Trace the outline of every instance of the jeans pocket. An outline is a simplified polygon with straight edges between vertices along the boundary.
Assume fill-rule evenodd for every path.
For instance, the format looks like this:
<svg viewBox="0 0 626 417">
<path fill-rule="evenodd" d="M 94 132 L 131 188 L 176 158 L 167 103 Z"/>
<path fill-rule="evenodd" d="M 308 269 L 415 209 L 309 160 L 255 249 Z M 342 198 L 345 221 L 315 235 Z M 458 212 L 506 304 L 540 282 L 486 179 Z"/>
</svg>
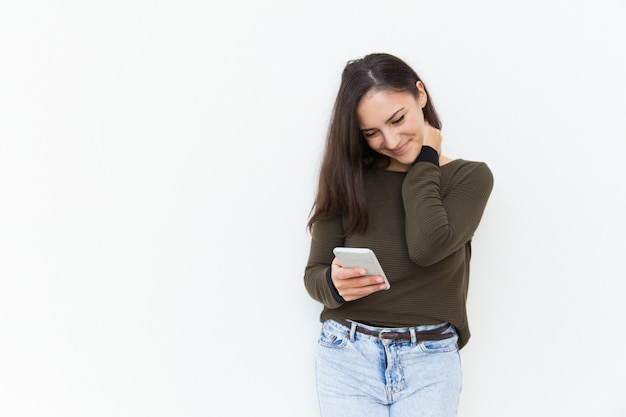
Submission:
<svg viewBox="0 0 626 417">
<path fill-rule="evenodd" d="M 458 348 L 457 341 L 458 343 L 458 336 L 455 332 L 452 337 L 446 339 L 440 340 L 424 341 L 420 341 L 419 346 L 421 350 L 428 353 L 432 353 L 449 352 L 456 351 Z"/>
<path fill-rule="evenodd" d="M 343 348 L 347 344 L 348 340 L 348 335 L 344 332 L 325 322 L 322 326 L 319 339 L 319 344 L 324 347 L 333 348 Z"/>
</svg>

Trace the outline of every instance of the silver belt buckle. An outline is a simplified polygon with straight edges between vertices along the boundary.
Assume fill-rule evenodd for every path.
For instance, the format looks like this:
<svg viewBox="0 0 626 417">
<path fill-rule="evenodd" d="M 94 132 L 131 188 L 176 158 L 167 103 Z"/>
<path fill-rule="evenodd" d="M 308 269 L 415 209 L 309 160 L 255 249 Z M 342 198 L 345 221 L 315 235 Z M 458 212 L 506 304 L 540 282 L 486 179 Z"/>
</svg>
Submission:
<svg viewBox="0 0 626 417">
<path fill-rule="evenodd" d="M 388 333 L 392 331 L 389 329 L 382 329 L 378 334 L 378 338 L 381 339 L 386 339 L 383 336 L 384 333 Z"/>
</svg>

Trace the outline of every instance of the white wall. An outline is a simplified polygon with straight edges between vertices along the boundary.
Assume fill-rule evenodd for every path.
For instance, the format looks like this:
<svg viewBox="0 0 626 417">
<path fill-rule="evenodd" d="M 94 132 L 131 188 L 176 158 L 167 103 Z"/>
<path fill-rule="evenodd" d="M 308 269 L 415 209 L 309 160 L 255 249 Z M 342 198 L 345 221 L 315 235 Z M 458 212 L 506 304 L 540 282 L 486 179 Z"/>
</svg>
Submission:
<svg viewBox="0 0 626 417">
<path fill-rule="evenodd" d="M 626 5 L 622 0 L 490 2 L 381 1 L 261 2 L 147 1 L 71 2 L 3 2 L 0 17 L 0 416 L 242 416 L 260 412 L 301 417 L 317 416 L 313 369 L 320 306 L 308 297 L 301 282 L 310 239 L 305 230 L 326 128 L 340 73 L 346 61 L 376 51 L 392 52 L 410 62 L 425 80 L 443 118 L 444 150 L 449 156 L 486 161 L 495 173 L 495 188 L 475 241 L 469 308 L 473 339 L 463 351 L 464 388 L 459 416 L 626 416 L 626 370 L 624 321 L 625 152 Z"/>
</svg>

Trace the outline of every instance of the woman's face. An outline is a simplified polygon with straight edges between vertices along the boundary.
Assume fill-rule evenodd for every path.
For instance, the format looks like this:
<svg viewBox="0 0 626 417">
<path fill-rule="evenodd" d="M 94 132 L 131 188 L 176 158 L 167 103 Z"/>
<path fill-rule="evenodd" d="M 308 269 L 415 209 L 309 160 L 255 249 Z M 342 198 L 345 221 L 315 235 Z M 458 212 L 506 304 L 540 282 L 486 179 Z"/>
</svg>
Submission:
<svg viewBox="0 0 626 417">
<path fill-rule="evenodd" d="M 361 131 L 369 146 L 375 151 L 390 158 L 390 163 L 387 169 L 394 171 L 408 171 L 420 152 L 423 144 L 425 122 L 422 110 L 426 104 L 427 99 L 423 84 L 419 80 L 417 84 L 419 95 L 417 99 L 409 92 L 383 91 L 374 91 L 367 94 L 362 98 L 357 108 L 357 114 Z"/>
</svg>

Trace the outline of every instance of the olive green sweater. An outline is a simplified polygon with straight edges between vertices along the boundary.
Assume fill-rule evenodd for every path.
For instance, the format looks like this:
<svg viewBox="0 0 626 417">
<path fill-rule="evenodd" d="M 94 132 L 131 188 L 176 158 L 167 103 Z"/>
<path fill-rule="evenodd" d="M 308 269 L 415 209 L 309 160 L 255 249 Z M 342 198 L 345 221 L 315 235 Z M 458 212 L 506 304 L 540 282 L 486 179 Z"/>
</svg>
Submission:
<svg viewBox="0 0 626 417">
<path fill-rule="evenodd" d="M 320 319 L 347 319 L 382 327 L 406 327 L 448 322 L 454 325 L 459 335 L 459 348 L 463 347 L 470 338 L 466 309 L 469 278 L 472 237 L 479 224 L 493 185 L 493 175 L 486 164 L 458 159 L 441 167 L 429 162 L 418 162 L 407 172 L 372 170 L 365 177 L 365 183 L 369 223 L 366 232 L 343 237 L 348 224 L 346 216 L 314 223 L 309 256 L 304 276 L 305 286 L 311 297 L 324 305 Z M 392 287 L 354 301 L 345 302 L 330 281 L 329 268 L 334 256 L 332 250 L 336 246 L 367 247 L 375 252 Z"/>
</svg>

